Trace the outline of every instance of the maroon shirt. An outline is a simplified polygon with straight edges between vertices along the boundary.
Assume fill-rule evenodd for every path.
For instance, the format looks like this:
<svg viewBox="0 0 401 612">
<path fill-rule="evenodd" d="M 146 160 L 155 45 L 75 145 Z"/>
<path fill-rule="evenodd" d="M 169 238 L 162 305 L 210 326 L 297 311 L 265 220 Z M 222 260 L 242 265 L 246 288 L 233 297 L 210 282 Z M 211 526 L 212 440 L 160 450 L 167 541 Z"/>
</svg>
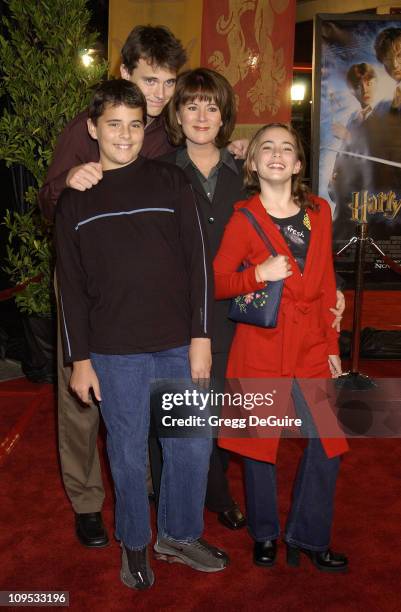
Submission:
<svg viewBox="0 0 401 612">
<path fill-rule="evenodd" d="M 62 192 L 66 187 L 66 178 L 70 169 L 81 164 L 99 161 L 99 151 L 97 141 L 91 138 L 87 129 L 87 120 L 88 114 L 86 109 L 69 122 L 58 139 L 51 164 L 44 183 L 38 194 L 39 204 L 44 217 L 53 222 L 57 202 Z M 145 136 L 143 146 L 141 150 L 141 155 L 148 158 L 155 158 L 170 152 L 175 149 L 168 141 L 164 125 L 163 116 L 158 116 L 145 127 Z"/>
</svg>

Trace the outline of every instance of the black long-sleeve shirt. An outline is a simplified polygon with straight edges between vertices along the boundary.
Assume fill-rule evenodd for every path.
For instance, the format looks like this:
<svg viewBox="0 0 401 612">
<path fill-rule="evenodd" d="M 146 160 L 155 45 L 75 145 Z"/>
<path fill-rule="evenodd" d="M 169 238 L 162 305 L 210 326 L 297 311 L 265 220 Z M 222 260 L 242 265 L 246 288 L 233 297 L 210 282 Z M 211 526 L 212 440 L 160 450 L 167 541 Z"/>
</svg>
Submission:
<svg viewBox="0 0 401 612">
<path fill-rule="evenodd" d="M 57 273 L 60 289 L 65 357 L 66 363 L 89 358 L 90 352 L 106 354 L 124 354 L 159 351 L 187 344 L 193 337 L 210 337 L 213 293 L 211 264 L 201 220 L 191 188 L 182 170 L 169 164 L 139 157 L 136 161 L 124 167 L 104 172 L 103 179 L 95 186 L 84 192 L 66 189 L 58 201 L 56 219 Z"/>
</svg>

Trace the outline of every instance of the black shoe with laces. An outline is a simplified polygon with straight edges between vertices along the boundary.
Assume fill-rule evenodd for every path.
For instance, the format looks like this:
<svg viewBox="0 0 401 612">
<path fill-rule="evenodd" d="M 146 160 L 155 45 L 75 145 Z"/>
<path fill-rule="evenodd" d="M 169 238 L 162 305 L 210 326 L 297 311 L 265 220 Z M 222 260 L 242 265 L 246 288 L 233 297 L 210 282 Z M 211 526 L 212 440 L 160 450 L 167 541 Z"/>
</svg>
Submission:
<svg viewBox="0 0 401 612">
<path fill-rule="evenodd" d="M 166 561 L 170 563 L 178 562 L 189 566 L 199 571 L 208 572 L 215 572 L 224 570 L 229 563 L 229 559 L 226 553 L 218 548 L 211 545 L 202 538 L 189 542 L 182 542 L 169 539 L 158 536 L 157 540 L 154 546 L 155 555 L 156 559 Z"/>
</svg>

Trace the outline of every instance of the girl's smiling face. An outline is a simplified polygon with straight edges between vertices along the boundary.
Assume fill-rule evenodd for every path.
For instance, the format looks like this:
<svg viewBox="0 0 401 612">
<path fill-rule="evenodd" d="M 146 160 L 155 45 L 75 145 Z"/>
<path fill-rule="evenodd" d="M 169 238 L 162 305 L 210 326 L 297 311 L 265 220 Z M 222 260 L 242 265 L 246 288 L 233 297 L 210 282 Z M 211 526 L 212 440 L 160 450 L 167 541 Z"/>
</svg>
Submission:
<svg viewBox="0 0 401 612">
<path fill-rule="evenodd" d="M 284 128 L 280 127 L 269 127 L 260 135 L 259 142 L 251 163 L 251 169 L 258 174 L 259 180 L 276 183 L 284 183 L 291 180 L 292 175 L 298 174 L 301 168 L 301 162 L 298 155 L 297 146 L 294 136 Z"/>
</svg>

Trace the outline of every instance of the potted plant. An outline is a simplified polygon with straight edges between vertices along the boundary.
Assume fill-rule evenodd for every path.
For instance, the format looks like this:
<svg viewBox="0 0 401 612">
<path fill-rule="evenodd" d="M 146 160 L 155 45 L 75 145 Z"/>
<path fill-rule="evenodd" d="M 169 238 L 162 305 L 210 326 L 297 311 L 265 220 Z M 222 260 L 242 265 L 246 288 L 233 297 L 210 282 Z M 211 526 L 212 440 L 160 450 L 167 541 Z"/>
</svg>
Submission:
<svg viewBox="0 0 401 612">
<path fill-rule="evenodd" d="M 83 63 L 82 55 L 95 47 L 97 35 L 89 31 L 90 14 L 85 0 L 7 0 L 8 16 L 3 18 L 0 39 L 0 63 L 2 70 L 0 81 L 0 96 L 6 101 L 0 121 L 0 157 L 9 166 L 19 165 L 29 173 L 31 184 L 18 207 L 24 212 L 7 211 L 3 222 L 10 231 L 4 268 L 15 286 L 35 278 L 24 290 L 16 295 L 16 304 L 25 317 L 25 330 L 33 347 L 30 331 L 38 340 L 36 348 L 43 353 L 36 356 L 37 374 L 31 377 L 36 380 L 50 380 L 53 368 L 51 362 L 55 338 L 55 324 L 52 279 L 53 262 L 52 229 L 42 218 L 37 204 L 37 192 L 44 180 L 57 138 L 68 121 L 82 110 L 87 104 L 91 89 L 105 73 L 106 63 L 101 59 Z M 44 340 L 39 336 L 45 328 Z"/>
</svg>

